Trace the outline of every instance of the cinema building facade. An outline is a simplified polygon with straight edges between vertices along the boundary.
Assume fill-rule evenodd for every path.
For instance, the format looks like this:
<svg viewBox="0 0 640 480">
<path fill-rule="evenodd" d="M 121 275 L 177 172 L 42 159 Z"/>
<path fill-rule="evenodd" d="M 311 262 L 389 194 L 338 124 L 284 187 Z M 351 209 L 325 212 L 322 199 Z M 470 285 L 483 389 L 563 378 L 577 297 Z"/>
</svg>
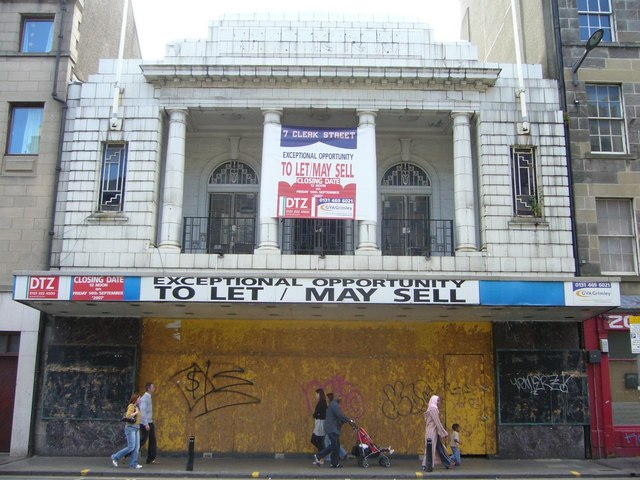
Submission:
<svg viewBox="0 0 640 480">
<path fill-rule="evenodd" d="M 309 441 L 316 388 L 342 394 L 344 410 L 400 455 L 416 455 L 423 450 L 423 413 L 431 394 L 441 395 L 443 421 L 463 424 L 466 454 L 584 458 L 588 451 L 589 404 L 587 367 L 591 357 L 582 343 L 582 322 L 618 306 L 621 297 L 616 278 L 576 278 L 564 134 L 556 81 L 542 79 L 540 66 L 480 64 L 470 43 L 436 43 L 428 26 L 398 19 L 355 21 L 341 17 L 294 17 L 227 16 L 211 24 L 207 39 L 169 44 L 164 58 L 153 62 L 102 60 L 100 73 L 70 89 L 51 271 L 16 272 L 13 298 L 45 313 L 38 404 L 33 426 L 36 453 L 103 455 L 121 442 L 120 410 L 131 392 L 154 380 L 160 451 L 184 452 L 189 438 L 195 436 L 197 452 L 292 455 L 313 452 Z M 354 441 L 347 431 L 343 443 Z"/>
</svg>

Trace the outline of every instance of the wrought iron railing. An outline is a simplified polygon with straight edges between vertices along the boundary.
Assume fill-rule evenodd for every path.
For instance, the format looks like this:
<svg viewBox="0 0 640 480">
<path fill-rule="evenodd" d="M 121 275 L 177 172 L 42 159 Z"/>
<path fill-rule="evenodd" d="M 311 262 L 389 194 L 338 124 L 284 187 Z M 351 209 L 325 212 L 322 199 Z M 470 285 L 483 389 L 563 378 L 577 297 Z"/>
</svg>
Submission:
<svg viewBox="0 0 640 480">
<path fill-rule="evenodd" d="M 453 220 L 398 219 L 383 219 L 380 229 L 382 254 L 388 256 L 454 256 L 453 229 Z M 341 255 L 351 255 L 355 253 L 356 222 L 349 220 L 281 219 L 280 244 L 282 252 L 286 254 Z M 236 253 L 253 254 L 255 247 L 255 217 L 185 217 L 183 232 L 183 253 Z"/>
<path fill-rule="evenodd" d="M 453 231 L 453 220 L 425 219 L 401 219 L 391 218 L 383 219 L 381 228 L 382 242 L 381 246 L 383 255 L 398 256 L 454 256 Z"/>
<path fill-rule="evenodd" d="M 282 219 L 281 224 L 281 248 L 283 253 L 290 254 L 340 255 L 349 255 L 354 253 L 354 240 L 355 222 L 351 220 L 292 219 Z"/>
<path fill-rule="evenodd" d="M 253 254 L 255 246 L 255 217 L 238 217 L 227 216 L 214 218 L 200 217 L 185 217 L 183 231 L 183 253 L 205 253 L 209 254 L 216 253 L 222 254 L 229 253 Z"/>
</svg>

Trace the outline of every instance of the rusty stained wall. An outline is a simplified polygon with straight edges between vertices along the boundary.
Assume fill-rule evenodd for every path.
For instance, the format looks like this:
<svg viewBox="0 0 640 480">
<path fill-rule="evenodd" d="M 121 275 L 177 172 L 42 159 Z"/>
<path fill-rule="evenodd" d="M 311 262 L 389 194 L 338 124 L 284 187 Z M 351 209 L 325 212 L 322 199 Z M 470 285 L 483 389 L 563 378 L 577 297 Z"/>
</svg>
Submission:
<svg viewBox="0 0 640 480">
<path fill-rule="evenodd" d="M 361 321 L 282 321 L 178 320 L 144 319 L 143 336 L 139 385 L 153 380 L 158 386 L 154 401 L 154 419 L 157 425 L 159 449 L 166 452 L 185 452 L 189 436 L 195 435 L 197 451 L 248 453 L 298 453 L 315 451 L 309 441 L 313 426 L 312 413 L 316 400 L 314 390 L 321 387 L 327 392 L 341 393 L 344 412 L 364 427 L 379 446 L 392 446 L 400 454 L 422 453 L 424 442 L 424 413 L 431 393 L 442 396 L 441 417 L 448 429 L 454 421 L 460 423 L 465 454 L 491 454 L 496 452 L 495 403 L 491 323 L 373 323 Z M 342 442 L 349 451 L 355 442 L 352 428 L 344 426 Z"/>
</svg>

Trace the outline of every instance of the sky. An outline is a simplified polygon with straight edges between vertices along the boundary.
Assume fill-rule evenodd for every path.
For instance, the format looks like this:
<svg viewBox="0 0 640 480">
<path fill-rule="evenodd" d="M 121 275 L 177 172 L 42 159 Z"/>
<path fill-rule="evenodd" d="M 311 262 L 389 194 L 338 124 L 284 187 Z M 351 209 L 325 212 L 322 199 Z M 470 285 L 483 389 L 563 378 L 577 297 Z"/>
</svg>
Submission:
<svg viewBox="0 0 640 480">
<path fill-rule="evenodd" d="M 365 14 L 379 14 L 384 16 L 405 17 L 411 20 L 427 23 L 433 28 L 435 41 L 454 41 L 459 39 L 460 21 L 459 2 L 455 0 L 332 0 L 315 1 L 294 0 L 132 0 L 133 7 L 143 58 L 148 59 L 156 59 L 164 57 L 165 45 L 173 40 L 206 38 L 209 21 L 219 19 L 224 13 L 279 12 L 326 12 L 352 15 Z"/>
</svg>

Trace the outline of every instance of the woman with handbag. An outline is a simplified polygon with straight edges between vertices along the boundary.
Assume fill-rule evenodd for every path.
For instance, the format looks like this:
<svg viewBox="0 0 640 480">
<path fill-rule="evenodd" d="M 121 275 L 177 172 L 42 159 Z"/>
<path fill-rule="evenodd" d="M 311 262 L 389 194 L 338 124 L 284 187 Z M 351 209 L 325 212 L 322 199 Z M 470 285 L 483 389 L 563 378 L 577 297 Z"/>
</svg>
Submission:
<svg viewBox="0 0 640 480">
<path fill-rule="evenodd" d="M 125 414 L 122 419 L 125 423 L 124 431 L 127 442 L 127 446 L 111 456 L 112 463 L 114 467 L 118 467 L 118 462 L 127 455 L 131 454 L 129 468 L 139 469 L 143 466 L 138 464 L 138 460 L 140 443 L 140 425 L 141 421 L 140 402 L 140 394 L 134 393 L 131 397 Z"/>
<path fill-rule="evenodd" d="M 324 439 L 325 435 L 324 426 L 324 422 L 326 417 L 327 403 L 325 393 L 323 389 L 319 388 L 314 392 L 316 392 L 318 400 L 313 413 L 314 423 L 314 429 L 311 438 L 311 442 L 316 448 L 319 453 L 324 447 Z"/>
</svg>

